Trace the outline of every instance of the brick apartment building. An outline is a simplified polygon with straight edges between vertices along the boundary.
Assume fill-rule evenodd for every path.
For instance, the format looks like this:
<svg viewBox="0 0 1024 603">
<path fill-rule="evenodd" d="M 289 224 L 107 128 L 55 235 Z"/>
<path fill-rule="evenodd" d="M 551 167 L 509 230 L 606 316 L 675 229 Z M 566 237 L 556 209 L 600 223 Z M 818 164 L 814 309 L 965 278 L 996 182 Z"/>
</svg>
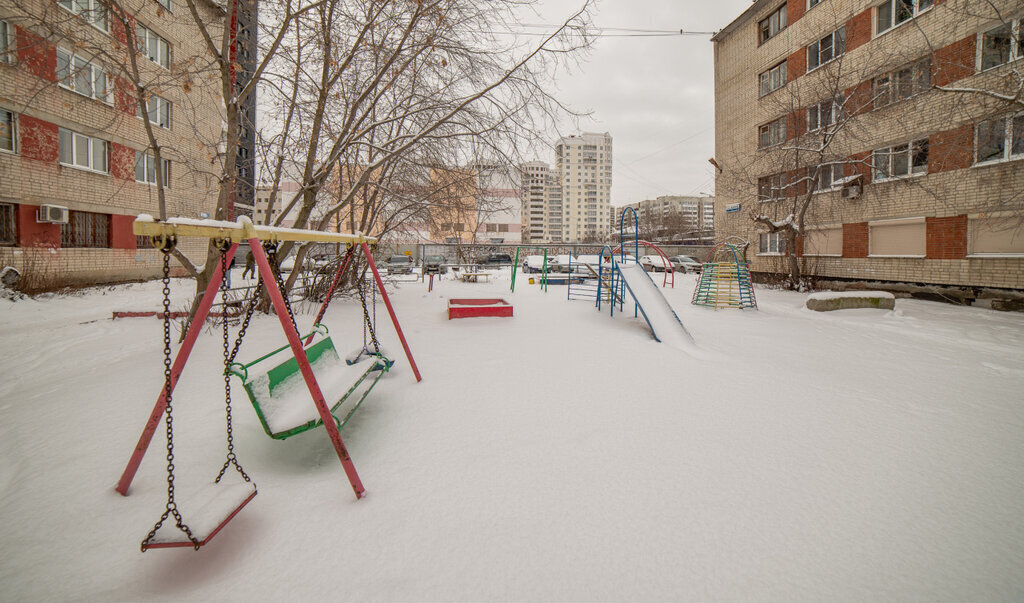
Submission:
<svg viewBox="0 0 1024 603">
<path fill-rule="evenodd" d="M 976 288 L 1024 289 L 1024 108 L 1018 90 L 1024 70 L 1023 6 L 1019 0 L 759 0 L 715 36 L 716 162 L 720 169 L 716 179 L 715 228 L 718 241 L 734 237 L 751 242 L 748 258 L 755 273 L 786 273 L 789 253 L 798 256 L 804 274 L 827 278 L 898 282 Z M 785 231 L 775 232 L 754 222 L 758 215 L 779 225 L 796 219 L 807 198 L 805 233 L 790 250 Z"/>
<path fill-rule="evenodd" d="M 153 93 L 141 111 L 129 76 L 126 26 L 98 0 L 28 0 L 0 5 L 0 266 L 13 266 L 36 286 L 119 281 L 157 276 L 161 262 L 158 252 L 132 234 L 132 222 L 139 213 L 158 215 L 155 163 L 142 119 L 148 119 L 162 148 L 168 216 L 211 217 L 216 203 L 219 166 L 215 159 L 222 129 L 219 93 L 205 82 L 218 80 L 193 70 L 208 63 L 207 51 L 186 6 L 173 0 L 133 0 L 123 3 L 139 43 L 138 62 L 142 83 Z M 204 263 L 205 241 L 179 241 L 179 249 L 197 263 Z M 198 3 L 207 25 L 223 22 L 223 11 L 210 1 Z"/>
</svg>

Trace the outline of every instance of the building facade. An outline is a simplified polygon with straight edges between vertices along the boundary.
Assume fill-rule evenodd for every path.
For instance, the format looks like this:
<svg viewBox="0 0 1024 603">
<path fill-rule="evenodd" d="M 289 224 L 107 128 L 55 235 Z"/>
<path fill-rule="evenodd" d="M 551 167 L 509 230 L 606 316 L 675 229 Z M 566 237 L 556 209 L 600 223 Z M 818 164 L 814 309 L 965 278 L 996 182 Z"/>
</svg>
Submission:
<svg viewBox="0 0 1024 603">
<path fill-rule="evenodd" d="M 1024 68 L 1023 5 L 1017 0 L 999 0 L 989 3 L 955 0 L 759 0 L 713 38 L 715 54 L 716 176 L 715 229 L 718 239 L 750 242 L 748 257 L 755 272 L 784 273 L 795 255 L 804 274 L 824 278 L 881 281 L 977 288 L 1024 289 L 1024 104 L 1014 94 Z M 784 229 L 803 220 L 803 231 L 790 246 Z"/>
<path fill-rule="evenodd" d="M 672 242 L 680 242 L 684 241 L 688 244 L 710 244 L 714 239 L 714 199 L 707 197 L 681 196 L 661 196 L 654 199 L 610 208 L 609 220 L 612 230 L 612 238 L 618 237 L 623 212 L 626 207 L 631 207 L 636 211 L 640 226 L 641 237 L 651 241 Z M 627 214 L 627 227 L 632 228 L 632 217 Z"/>
<path fill-rule="evenodd" d="M 0 6 L 0 266 L 12 266 L 22 273 L 22 286 L 27 289 L 151 278 L 160 273 L 161 254 L 133 235 L 132 223 L 138 214 L 160 215 L 156 179 L 164 181 L 167 215 L 200 218 L 211 217 L 215 209 L 219 176 L 209 153 L 221 136 L 220 97 L 214 86 L 204 86 L 207 73 L 186 75 L 176 66 L 209 63 L 206 47 L 187 15 L 188 9 L 169 0 L 136 0 L 124 3 L 128 16 L 109 11 L 103 2 L 40 1 Z M 178 248 L 197 264 L 205 262 L 206 241 L 182 240 Z M 223 13 L 215 4 L 200 2 L 200 13 L 211 28 L 223 22 Z M 137 41 L 138 80 L 134 79 L 127 55 L 129 30 Z M 159 166 L 151 150 L 144 120 L 148 121 L 163 152 Z M 139 101 L 133 82 L 141 82 L 149 93 L 144 104 Z M 211 146 L 196 145 L 196 141 L 211 141 Z"/>
<path fill-rule="evenodd" d="M 580 135 L 561 138 L 555 146 L 556 168 L 561 186 L 562 224 L 563 240 L 570 241 L 604 240 L 609 230 L 608 217 L 612 179 L 612 138 L 609 134 L 584 133 Z"/>
<path fill-rule="evenodd" d="M 476 237 L 477 242 L 501 244 L 518 244 L 522 242 L 522 214 L 520 197 L 521 189 L 518 181 L 519 175 L 509 173 L 500 166 L 484 162 L 479 162 L 470 167 L 476 176 L 477 204 L 479 217 L 477 226 Z"/>
</svg>

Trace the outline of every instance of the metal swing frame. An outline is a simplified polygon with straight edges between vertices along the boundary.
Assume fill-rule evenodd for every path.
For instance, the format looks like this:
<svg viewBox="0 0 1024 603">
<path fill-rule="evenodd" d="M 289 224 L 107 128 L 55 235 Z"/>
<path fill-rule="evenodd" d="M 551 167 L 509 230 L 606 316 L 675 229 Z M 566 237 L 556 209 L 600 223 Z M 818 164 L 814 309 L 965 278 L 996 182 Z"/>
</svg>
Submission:
<svg viewBox="0 0 1024 603">
<path fill-rule="evenodd" d="M 394 327 L 417 380 L 421 377 L 369 249 L 369 243 L 376 243 L 376 238 L 361 235 L 290 229 L 254 225 L 248 217 L 241 217 L 235 222 L 173 218 L 160 223 L 149 216 L 139 216 L 132 225 L 134 234 L 160 238 L 195 237 L 231 241 L 231 247 L 227 254 L 233 254 L 242 240 L 248 242 L 264 283 L 277 282 L 262 246 L 263 241 L 277 243 L 285 241 L 341 243 L 360 246 L 380 289 Z M 126 497 L 129 489 L 167 407 L 167 397 L 171 395 L 207 318 L 224 276 L 224 267 L 218 264 L 204 293 L 170 371 L 168 386 L 163 388 L 147 421 L 137 444 L 115 489 Z M 357 499 L 362 498 L 365 490 L 308 360 L 300 336 L 290 318 L 281 291 L 275 287 L 266 288 L 311 397 Z"/>
</svg>

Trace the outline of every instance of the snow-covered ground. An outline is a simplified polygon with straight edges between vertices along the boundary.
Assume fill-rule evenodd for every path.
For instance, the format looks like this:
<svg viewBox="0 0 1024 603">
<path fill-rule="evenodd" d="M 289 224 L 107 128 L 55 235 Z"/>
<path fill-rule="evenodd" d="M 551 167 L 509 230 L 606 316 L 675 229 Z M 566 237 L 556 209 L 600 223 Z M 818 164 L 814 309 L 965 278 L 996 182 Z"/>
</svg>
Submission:
<svg viewBox="0 0 1024 603">
<path fill-rule="evenodd" d="M 654 341 L 642 319 L 598 312 L 584 301 L 566 301 L 564 287 L 552 286 L 545 295 L 523 278 L 510 296 L 508 269 L 488 283 L 414 282 L 398 283 L 392 297 L 424 380 L 416 384 L 380 303 L 377 331 L 397 362 L 342 433 L 368 494 L 357 502 L 323 430 L 276 442 L 265 436 L 241 388 L 234 387 L 236 450 L 260 494 L 205 548 L 138 552 L 142 541 L 164 509 L 166 493 L 162 426 L 126 498 L 113 492 L 162 384 L 160 321 L 150 318 L 110 320 L 112 310 L 159 309 L 159 283 L 110 288 L 67 297 L 0 303 L 0 543 L 0 598 L 10 601 L 269 600 L 838 600 L 1021 601 L 1024 586 L 1024 315 L 898 299 L 895 311 L 855 310 L 819 313 L 804 309 L 805 294 L 757 289 L 759 311 L 718 310 L 690 305 L 695 276 L 680 276 L 665 296 L 697 343 L 692 355 Z M 225 455 L 219 332 L 203 334 L 174 397 L 177 482 L 181 491 L 216 476 Z M 336 300 L 325 320 L 342 357 L 362 343 L 360 308 L 354 300 Z M 445 319 L 449 297 L 503 297 L 515 305 L 514 318 Z M 252 359 L 285 342 L 274 316 L 255 318 L 239 358 Z M 175 284 L 175 309 L 184 306 L 192 285 Z M 178 501 L 188 521 L 189 501 Z M 308 328 L 311 310 L 298 318 Z"/>
</svg>

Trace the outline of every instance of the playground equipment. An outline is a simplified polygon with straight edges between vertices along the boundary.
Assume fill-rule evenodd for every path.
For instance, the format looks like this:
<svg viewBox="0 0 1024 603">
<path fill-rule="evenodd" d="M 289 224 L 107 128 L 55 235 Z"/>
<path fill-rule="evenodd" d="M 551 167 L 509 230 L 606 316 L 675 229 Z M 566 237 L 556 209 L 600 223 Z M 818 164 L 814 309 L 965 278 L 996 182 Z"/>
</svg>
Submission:
<svg viewBox="0 0 1024 603">
<path fill-rule="evenodd" d="M 720 243 L 712 249 L 707 262 L 703 265 L 701 275 L 693 295 L 691 304 L 719 308 L 758 308 L 752 285 L 749 265 L 734 245 L 727 243 Z"/>
<path fill-rule="evenodd" d="M 520 252 L 523 250 L 538 250 L 543 252 L 543 261 L 540 284 L 543 291 L 547 292 L 548 276 L 548 256 L 546 247 L 517 247 L 516 252 L 512 266 L 511 283 L 511 292 L 514 293 L 517 270 L 520 264 L 519 262 Z"/>
<path fill-rule="evenodd" d="M 449 320 L 456 318 L 487 317 L 513 317 L 513 306 L 502 299 L 480 299 L 466 298 L 464 299 L 449 299 L 448 304 L 448 316 Z"/>
<path fill-rule="evenodd" d="M 255 487 L 219 488 L 209 499 L 208 504 L 194 507 L 199 510 L 198 529 L 191 529 L 183 521 L 175 500 L 173 464 L 172 393 L 207 318 L 219 288 L 223 293 L 227 257 L 233 257 L 239 241 L 248 240 L 263 283 L 275 282 L 279 286 L 266 288 L 293 355 L 291 359 L 305 384 L 319 418 L 319 423 L 324 425 L 357 498 L 361 498 L 365 490 L 339 432 L 339 422 L 328 407 L 309 358 L 320 359 L 334 349 L 324 329 L 316 329 L 307 338 L 307 346 L 318 332 L 326 337 L 308 348 L 303 345 L 287 300 L 282 294 L 281 277 L 263 249 L 274 250 L 281 241 L 310 241 L 344 243 L 350 247 L 345 261 L 341 262 L 317 319 L 318 325 L 336 286 L 349 263 L 356 245 L 361 250 L 377 284 L 417 381 L 421 378 L 368 247 L 376 239 L 359 235 L 254 226 L 248 218 L 242 217 L 236 222 L 176 218 L 159 223 L 149 216 L 140 215 L 132 226 L 136 235 L 149 236 L 164 254 L 164 306 L 165 382 L 136 447 L 116 487 L 119 493 L 126 495 L 154 434 L 161 417 L 165 416 L 168 438 L 168 502 L 163 516 L 143 544 L 143 549 L 186 546 L 201 547 L 235 516 L 255 494 Z M 169 255 L 182 235 L 212 239 L 222 254 L 222 261 L 214 271 L 172 366 L 170 358 L 169 311 Z M 227 413 L 228 459 L 214 484 L 218 484 L 228 466 L 233 464 L 249 485 L 249 480 L 238 464 L 233 450 L 229 375 L 232 371 L 247 372 L 248 366 L 232 363 L 243 338 L 249 317 L 243 323 L 233 352 L 228 351 L 227 323 L 224 323 L 224 371 Z M 156 534 L 169 515 L 174 515 L 178 528 L 186 538 L 162 538 Z M 274 367 L 284 373 L 296 374 L 295 368 L 286 362 Z M 260 359 L 272 358 L 280 349 Z"/>
</svg>

